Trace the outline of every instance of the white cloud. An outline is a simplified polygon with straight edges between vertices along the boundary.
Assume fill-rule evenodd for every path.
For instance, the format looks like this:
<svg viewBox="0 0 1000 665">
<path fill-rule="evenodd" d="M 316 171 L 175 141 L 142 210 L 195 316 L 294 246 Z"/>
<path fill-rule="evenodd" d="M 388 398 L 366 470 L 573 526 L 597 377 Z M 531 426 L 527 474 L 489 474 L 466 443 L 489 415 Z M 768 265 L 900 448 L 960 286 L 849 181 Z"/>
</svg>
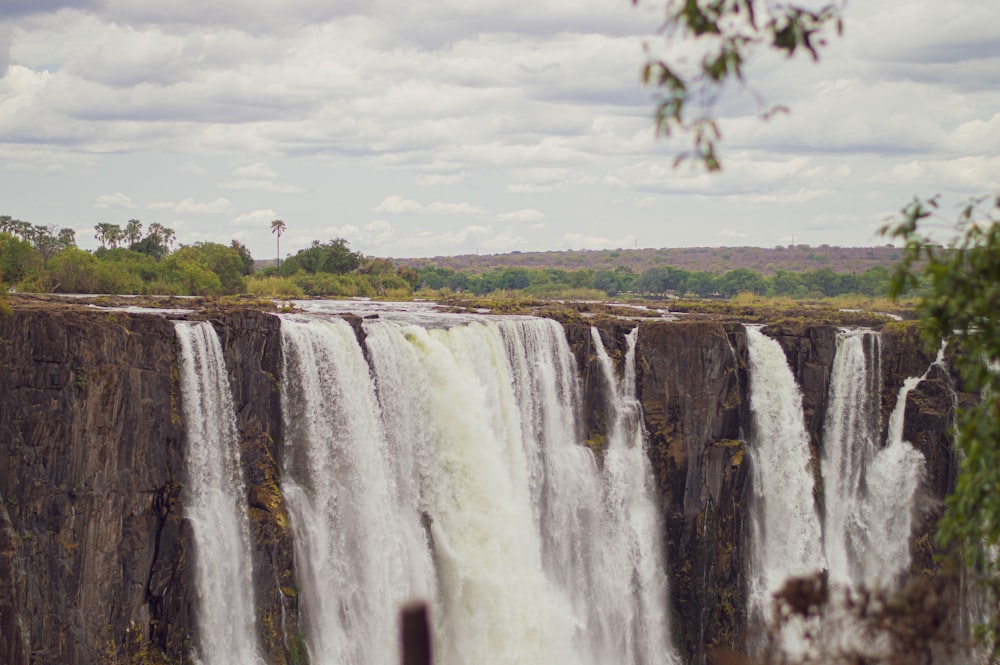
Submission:
<svg viewBox="0 0 1000 665">
<path fill-rule="evenodd" d="M 225 198 L 219 198 L 214 201 L 206 202 L 199 202 L 189 197 L 177 202 L 162 201 L 150 203 L 148 208 L 155 210 L 169 210 L 181 214 L 225 214 L 231 212 L 232 208 L 231 202 Z"/>
<path fill-rule="evenodd" d="M 137 207 L 132 201 L 130 197 L 122 193 L 115 193 L 113 194 L 103 194 L 98 197 L 94 205 L 95 208 L 103 209 L 112 208 L 123 208 L 132 209 Z"/>
<path fill-rule="evenodd" d="M 270 229 L 270 222 L 280 217 L 272 208 L 254 210 L 246 213 L 242 213 L 232 220 L 231 224 L 239 226 L 257 226 L 264 228 Z"/>
<path fill-rule="evenodd" d="M 560 247 L 567 249 L 610 249 L 631 247 L 635 244 L 636 238 L 634 235 L 627 235 L 618 239 L 612 239 L 607 237 L 586 235 L 577 233 L 569 233 L 564 235 L 560 241 Z"/>
<path fill-rule="evenodd" d="M 221 182 L 217 185 L 219 189 L 234 190 L 245 190 L 272 193 L 290 194 L 301 193 L 305 191 L 302 187 L 289 184 L 283 184 L 261 180 L 245 179 L 243 180 L 234 180 Z"/>
<path fill-rule="evenodd" d="M 465 215 L 476 216 L 486 214 L 486 210 L 484 208 L 467 203 L 458 203 L 434 202 L 425 206 L 424 210 L 429 213 L 437 214 L 458 215 Z"/>
<path fill-rule="evenodd" d="M 898 184 L 909 183 L 918 183 L 923 187 L 945 188 L 968 194 L 996 191 L 1000 188 L 1000 157 L 981 157 L 977 156 L 952 159 L 928 160 L 915 160 L 895 165 L 888 171 L 873 178 L 878 182 Z"/>
<path fill-rule="evenodd" d="M 497 219 L 503 221 L 526 222 L 536 222 L 546 218 L 545 213 L 535 209 L 525 208 L 514 211 L 497 215 Z"/>
<path fill-rule="evenodd" d="M 395 236 L 395 229 L 390 222 L 383 220 L 373 220 L 361 227 L 351 224 L 339 226 L 332 226 L 325 229 L 326 235 L 345 238 L 351 243 L 352 247 L 359 248 L 366 251 L 383 247 L 389 243 Z"/>
<path fill-rule="evenodd" d="M 261 180 L 276 180 L 279 174 L 272 168 L 264 162 L 256 162 L 256 163 L 235 168 L 232 170 L 232 174 L 240 179 Z"/>
<path fill-rule="evenodd" d="M 404 198 L 398 195 L 390 195 L 372 210 L 377 213 L 388 214 L 401 214 L 422 213 L 452 215 L 482 215 L 487 212 L 484 208 L 467 203 L 433 202 L 426 205 L 416 201 Z"/>
<path fill-rule="evenodd" d="M 382 202 L 373 209 L 374 212 L 388 214 L 405 214 L 422 211 L 423 205 L 415 201 L 406 199 L 398 195 L 389 195 Z"/>
</svg>

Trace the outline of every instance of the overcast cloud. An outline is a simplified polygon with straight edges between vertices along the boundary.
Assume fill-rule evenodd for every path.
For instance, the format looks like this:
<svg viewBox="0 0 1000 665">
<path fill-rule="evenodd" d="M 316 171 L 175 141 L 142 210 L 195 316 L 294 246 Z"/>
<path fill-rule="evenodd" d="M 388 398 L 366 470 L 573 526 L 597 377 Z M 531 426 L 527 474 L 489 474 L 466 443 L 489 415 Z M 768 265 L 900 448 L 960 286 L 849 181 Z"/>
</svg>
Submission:
<svg viewBox="0 0 1000 665">
<path fill-rule="evenodd" d="M 180 243 L 241 239 L 258 259 L 274 256 L 270 220 L 284 219 L 283 254 L 340 235 L 365 254 L 396 257 L 544 249 L 805 243 L 848 245 L 883 244 L 877 228 L 913 197 L 943 194 L 948 205 L 1000 189 L 1000 4 L 983 0 L 871 0 L 847 4 L 844 37 L 833 42 L 818 65 L 763 53 L 748 66 L 749 87 L 721 99 L 723 174 L 712 176 L 672 163 L 680 144 L 654 137 L 652 94 L 638 83 L 646 44 L 661 49 L 658 7 L 621 0 L 256 0 L 172 0 L 4 0 L 0 13 L 0 214 L 77 229 L 80 246 L 94 248 L 94 224 L 134 219 L 173 227 Z M 777 103 L 792 110 L 763 123 L 756 115 Z"/>
</svg>

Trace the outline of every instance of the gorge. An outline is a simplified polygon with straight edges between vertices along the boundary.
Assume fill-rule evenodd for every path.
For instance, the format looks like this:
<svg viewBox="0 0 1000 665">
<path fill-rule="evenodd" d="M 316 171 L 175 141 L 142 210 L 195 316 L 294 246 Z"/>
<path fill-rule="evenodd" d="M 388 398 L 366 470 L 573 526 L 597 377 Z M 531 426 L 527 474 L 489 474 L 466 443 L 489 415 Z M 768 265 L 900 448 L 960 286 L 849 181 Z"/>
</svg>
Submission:
<svg viewBox="0 0 1000 665">
<path fill-rule="evenodd" d="M 955 464 L 948 434 L 957 394 L 945 363 L 927 355 L 907 325 L 886 326 L 879 332 L 819 323 L 742 324 L 737 317 L 543 318 L 442 313 L 415 303 L 409 312 L 317 301 L 298 311 L 273 313 L 246 307 L 197 307 L 152 312 L 24 300 L 0 321 L 0 440 L 7 463 L 0 474 L 0 659 L 10 664 L 125 662 L 276 663 L 389 663 L 397 661 L 395 611 L 412 596 L 431 601 L 436 663 L 703 663 L 714 646 L 745 650 L 779 576 L 821 568 L 843 583 L 887 584 L 934 568 L 929 536 L 940 500 L 954 483 Z M 767 446 L 784 446 L 767 462 Z"/>
</svg>

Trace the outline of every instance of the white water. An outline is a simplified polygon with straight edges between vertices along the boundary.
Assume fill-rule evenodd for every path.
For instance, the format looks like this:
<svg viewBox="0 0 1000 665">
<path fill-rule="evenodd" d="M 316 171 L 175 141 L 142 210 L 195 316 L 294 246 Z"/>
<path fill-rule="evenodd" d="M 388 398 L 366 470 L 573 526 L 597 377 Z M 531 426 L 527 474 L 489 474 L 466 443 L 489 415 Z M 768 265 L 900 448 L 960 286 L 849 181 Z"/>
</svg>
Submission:
<svg viewBox="0 0 1000 665">
<path fill-rule="evenodd" d="M 612 582 L 615 588 L 633 587 L 633 601 L 621 608 L 622 619 L 631 629 L 625 645 L 626 653 L 636 654 L 626 662 L 658 662 L 655 645 L 669 642 L 669 632 L 664 599 L 667 595 L 665 556 L 662 544 L 661 518 L 655 498 L 655 486 L 647 453 L 641 406 L 636 396 L 635 358 L 638 328 L 634 328 L 627 337 L 627 348 L 623 375 L 620 381 L 616 378 L 613 363 L 604 347 L 597 328 L 591 327 L 592 337 L 608 388 L 612 411 L 612 422 L 604 455 L 603 488 L 608 534 L 607 545 L 614 550 L 614 559 L 623 562 L 612 569 L 619 577 Z"/>
<path fill-rule="evenodd" d="M 868 558 L 878 556 L 871 548 L 871 526 L 864 517 L 868 503 L 868 472 L 879 447 L 881 435 L 881 383 L 879 335 L 871 331 L 843 331 L 837 337 L 837 348 L 831 375 L 825 425 L 821 465 L 825 494 L 824 544 L 831 582 L 854 588 L 864 582 Z"/>
<path fill-rule="evenodd" d="M 246 498 L 240 463 L 239 444 L 232 398 L 221 346 L 213 328 L 209 323 L 176 321 L 175 327 L 181 353 L 181 391 L 188 444 L 186 494 L 186 516 L 192 526 L 195 546 L 194 561 L 197 597 L 198 647 L 192 658 L 203 665 L 249 665 L 262 662 L 258 652 L 255 625 L 249 530 L 246 515 Z"/>
<path fill-rule="evenodd" d="M 752 433 L 748 448 L 751 459 L 753 498 L 755 504 L 751 512 L 751 552 L 749 576 L 749 608 L 751 617 L 770 622 L 772 598 L 789 577 L 813 574 L 826 568 L 819 520 L 813 495 L 814 482 L 810 458 L 809 442 L 802 409 L 802 397 L 781 346 L 754 327 L 747 327 L 747 336 L 750 367 L 750 406 L 752 413 Z M 785 649 L 799 652 L 803 645 L 794 630 L 782 633 Z"/>
<path fill-rule="evenodd" d="M 378 408 L 368 368 L 352 329 L 344 320 L 312 321 L 282 317 L 282 344 L 284 356 L 283 416 L 285 431 L 285 454 L 282 487 L 288 505 L 295 538 L 295 557 L 311 664 L 339 665 L 346 663 L 389 663 L 396 658 L 397 629 L 392 620 L 401 602 L 411 594 L 405 543 L 400 534 L 404 525 L 394 502 L 395 490 L 389 471 L 388 448 L 378 420 Z"/>
<path fill-rule="evenodd" d="M 824 441 L 823 471 L 826 490 L 826 549 L 832 580 L 851 588 L 862 586 L 875 588 L 895 586 L 909 568 L 914 499 L 924 473 L 923 455 L 903 440 L 902 427 L 908 393 L 926 376 L 907 378 L 900 390 L 890 419 L 884 447 L 879 447 L 882 432 L 879 413 L 881 388 L 878 334 L 870 331 L 844 331 L 838 339 L 838 350 L 833 369 Z"/>
<path fill-rule="evenodd" d="M 284 491 L 291 507 L 307 642 L 314 663 L 362 664 L 397 663 L 395 636 L 398 605 L 411 595 L 430 599 L 435 631 L 435 661 L 444 665 L 479 664 L 618 663 L 644 665 L 675 662 L 666 627 L 666 589 L 647 568 L 654 565 L 635 541 L 620 541 L 612 515 L 620 502 L 611 498 L 591 451 L 581 444 L 577 371 L 562 330 L 555 322 L 523 318 L 451 321 L 452 327 L 431 329 L 401 320 L 366 320 L 364 326 L 370 369 L 350 327 L 341 320 L 311 315 L 283 317 L 286 447 Z M 653 542 L 659 543 L 658 521 L 640 513 L 631 517 L 654 526 Z"/>
</svg>

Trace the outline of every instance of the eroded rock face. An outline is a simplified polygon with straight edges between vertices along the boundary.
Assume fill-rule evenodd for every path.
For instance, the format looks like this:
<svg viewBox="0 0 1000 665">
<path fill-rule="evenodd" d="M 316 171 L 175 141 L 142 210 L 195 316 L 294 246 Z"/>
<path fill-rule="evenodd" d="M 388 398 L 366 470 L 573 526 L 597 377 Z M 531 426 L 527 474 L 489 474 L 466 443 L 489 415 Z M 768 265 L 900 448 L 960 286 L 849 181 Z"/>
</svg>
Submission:
<svg viewBox="0 0 1000 665">
<path fill-rule="evenodd" d="M 668 324 L 648 323 L 640 328 L 638 353 L 639 389 L 649 435 L 650 455 L 661 492 L 675 613 L 675 635 L 681 637 L 684 655 L 692 662 L 704 662 L 706 650 L 716 646 L 739 646 L 742 642 L 743 611 L 746 601 L 742 562 L 745 540 L 746 501 L 748 488 L 748 459 L 744 454 L 743 424 L 746 419 L 746 391 L 745 334 L 738 328 L 730 335 L 722 324 L 713 322 L 680 322 Z"/>
<path fill-rule="evenodd" d="M 76 305 L 17 310 L 0 321 L 0 453 L 6 463 L 0 471 L 0 662 L 15 665 L 125 662 L 138 654 L 153 662 L 187 662 L 195 633 L 190 575 L 191 537 L 183 512 L 185 430 L 180 406 L 174 325 L 164 317 L 90 310 Z M 675 639 L 687 662 L 703 663 L 713 647 L 743 648 L 746 598 L 744 563 L 748 530 L 749 455 L 744 455 L 749 409 L 745 330 L 741 324 L 707 320 L 641 322 L 637 352 L 638 387 L 665 526 Z M 280 320 L 267 313 L 236 309 L 209 315 L 224 347 L 240 432 L 254 544 L 255 585 L 262 651 L 268 663 L 292 663 L 303 653 L 290 525 L 280 486 L 282 450 Z M 915 541 L 914 570 L 932 568 L 929 534 L 941 499 L 954 483 L 955 467 L 949 439 L 955 383 L 945 370 L 937 367 L 908 398 L 905 435 L 928 459 L 923 526 Z M 830 373 L 836 348 L 836 328 L 820 325 L 764 329 L 781 343 L 800 384 L 815 456 L 819 454 Z M 567 323 L 564 327 L 581 369 L 585 435 L 598 454 L 607 428 L 604 389 L 589 324 Z M 883 414 L 887 419 L 904 378 L 922 375 L 932 361 L 909 331 L 895 329 L 882 335 Z M 632 322 L 605 320 L 597 324 L 608 354 L 621 365 Z"/>
<path fill-rule="evenodd" d="M 178 411 L 173 327 L 160 317 L 62 310 L 49 312 L 18 312 L 0 319 L 0 445 L 5 463 L 0 471 L 2 557 L 6 569 L 0 579 L 4 621 L 5 663 L 93 663 L 157 632 L 169 654 L 179 655 L 191 612 L 186 562 L 189 548 L 179 509 L 184 433 Z"/>
</svg>

